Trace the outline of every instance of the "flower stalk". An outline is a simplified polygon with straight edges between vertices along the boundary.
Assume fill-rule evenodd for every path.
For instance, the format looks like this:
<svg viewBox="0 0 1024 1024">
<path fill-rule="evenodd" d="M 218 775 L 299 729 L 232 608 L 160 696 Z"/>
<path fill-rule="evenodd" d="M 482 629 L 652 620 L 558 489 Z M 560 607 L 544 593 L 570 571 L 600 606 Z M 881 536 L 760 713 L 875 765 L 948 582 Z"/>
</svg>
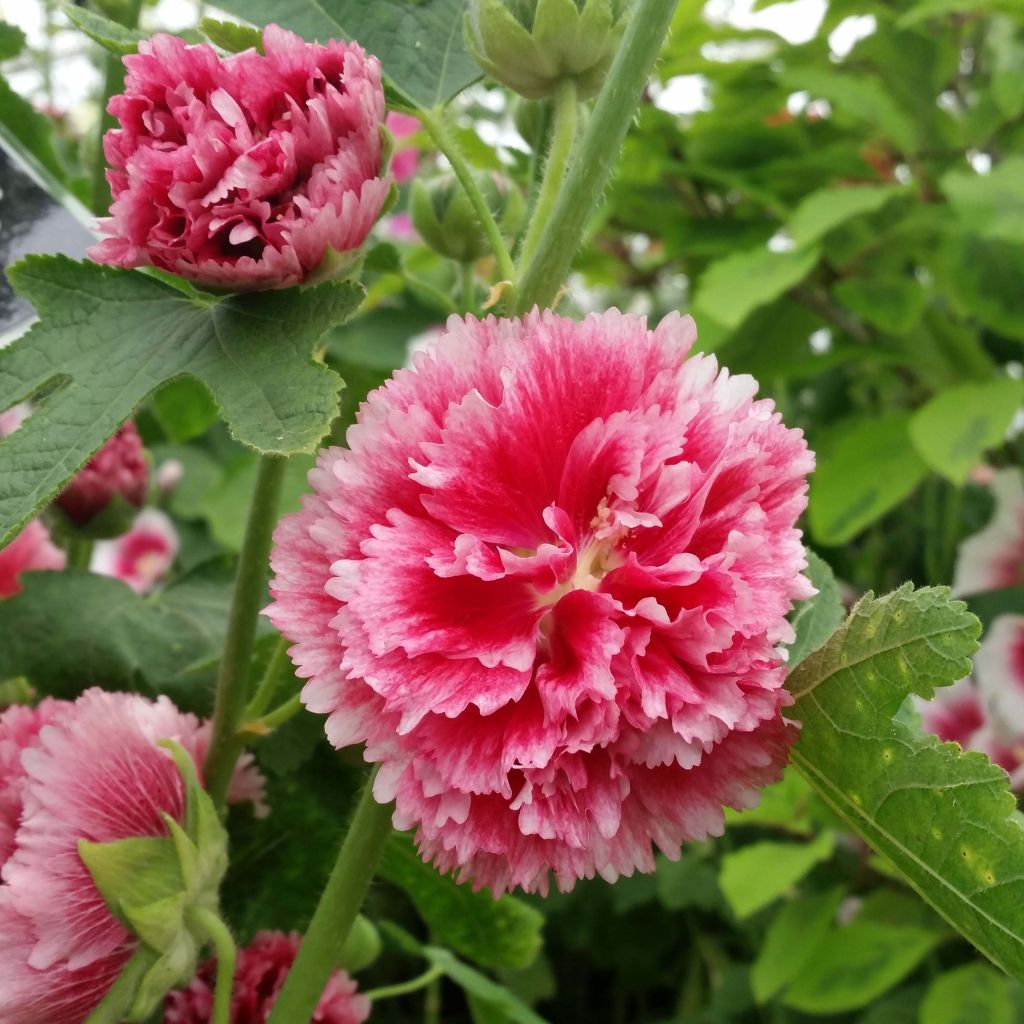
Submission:
<svg viewBox="0 0 1024 1024">
<path fill-rule="evenodd" d="M 268 1020 L 268 1024 L 290 1024 L 310 1020 L 327 982 L 339 959 L 392 830 L 392 807 L 378 803 L 373 796 L 374 773 L 369 776 L 335 864 L 293 965 Z"/>
<path fill-rule="evenodd" d="M 633 116 L 678 4 L 678 0 L 639 0 L 614 60 L 549 217 L 543 225 L 533 259 L 526 265 L 513 298 L 514 311 L 526 312 L 535 305 L 549 306 L 566 277 L 583 235 L 588 220 L 610 178 Z"/>
<path fill-rule="evenodd" d="M 217 808 L 223 808 L 235 764 L 244 744 L 239 735 L 249 697 L 249 673 L 259 611 L 264 601 L 270 547 L 277 514 L 286 460 L 277 456 L 264 455 L 261 459 L 240 558 L 224 650 L 218 674 L 211 740 L 204 771 L 207 789 Z"/>
</svg>

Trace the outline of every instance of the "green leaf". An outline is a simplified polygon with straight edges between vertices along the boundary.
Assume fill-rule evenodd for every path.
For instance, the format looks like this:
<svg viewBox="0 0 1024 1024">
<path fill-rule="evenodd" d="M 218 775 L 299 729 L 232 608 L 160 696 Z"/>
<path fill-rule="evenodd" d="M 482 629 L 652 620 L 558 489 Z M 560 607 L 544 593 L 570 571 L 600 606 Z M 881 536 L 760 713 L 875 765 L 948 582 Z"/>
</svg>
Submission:
<svg viewBox="0 0 1024 1024">
<path fill-rule="evenodd" d="M 1014 242 L 1024 243 L 1024 155 L 1011 155 L 994 167 L 988 175 L 982 175 L 969 171 L 952 170 L 941 178 L 941 186 L 966 230 L 977 236 Z"/>
<path fill-rule="evenodd" d="M 402 889 L 410 897 L 435 940 L 486 967 L 518 968 L 530 965 L 540 950 L 543 915 L 511 895 L 496 900 L 486 891 L 474 891 L 422 862 L 409 836 L 395 833 L 389 841 L 378 873 L 381 877 Z"/>
<path fill-rule="evenodd" d="M 810 487 L 809 521 L 813 535 L 821 544 L 836 545 L 846 542 L 896 506 L 915 489 L 927 473 L 927 467 L 909 441 L 909 413 L 895 412 L 872 418 L 848 422 L 836 431 L 837 439 L 832 446 L 820 452 L 820 459 Z"/>
<path fill-rule="evenodd" d="M 307 38 L 323 41 L 337 37 L 355 40 L 380 59 L 386 80 L 407 102 L 425 109 L 441 107 L 482 75 L 481 71 L 466 49 L 463 38 L 464 0 L 224 0 L 217 5 L 232 14 L 260 24 L 274 22 Z"/>
<path fill-rule="evenodd" d="M 808 1014 L 825 1014 L 840 1013 L 865 1007 L 908 975 L 935 947 L 941 936 L 933 930 L 858 920 L 845 927 L 833 929 L 819 940 L 816 951 L 789 987 L 782 999 L 783 1004 Z"/>
<path fill-rule="evenodd" d="M 729 827 L 766 827 L 801 836 L 810 836 L 815 822 L 824 817 L 832 822 L 831 813 L 818 802 L 814 792 L 800 774 L 790 767 L 786 767 L 782 779 L 762 790 L 756 807 L 740 811 L 726 808 L 725 813 L 726 822 Z"/>
<path fill-rule="evenodd" d="M 995 963 L 1011 973 L 1024 976 L 1024 831 L 1013 813 L 1016 806 L 1005 772 L 979 753 L 964 752 L 893 718 L 911 693 L 930 698 L 936 688 L 968 675 L 981 625 L 961 601 L 951 601 L 945 588 L 912 589 L 908 584 L 884 598 L 864 597 L 844 625 L 823 648 L 809 656 L 790 676 L 786 685 L 798 700 L 788 713 L 803 722 L 802 734 L 792 753 L 793 762 L 834 809 L 901 872 L 914 889 Z"/>
<path fill-rule="evenodd" d="M 806 247 L 821 240 L 829 231 L 856 217 L 878 211 L 897 195 L 907 192 L 898 185 L 863 185 L 852 187 L 826 188 L 813 193 L 803 200 L 793 213 L 787 225 L 788 231 L 798 249 Z"/>
<path fill-rule="evenodd" d="M 1006 978 L 990 967 L 981 963 L 972 963 L 942 974 L 930 986 L 920 1008 L 919 1024 L 1013 1024 L 1014 1012 Z"/>
<path fill-rule="evenodd" d="M 207 17 L 200 20 L 199 30 L 205 36 L 215 45 L 228 52 L 237 53 L 251 48 L 262 52 L 262 35 L 258 29 L 247 26 Z"/>
<path fill-rule="evenodd" d="M 951 237 L 945 251 L 948 286 L 953 295 L 968 313 L 974 315 L 983 324 L 1012 338 L 1024 341 L 1024 304 L 1020 300 L 1020 283 L 1024 276 L 1024 245 L 997 239 L 985 239 L 972 235 Z"/>
<path fill-rule="evenodd" d="M 819 252 L 814 248 L 788 252 L 774 252 L 763 246 L 754 249 L 738 252 L 712 264 L 700 279 L 693 302 L 694 310 L 711 318 L 723 326 L 732 329 L 739 327 L 746 317 L 756 309 L 776 299 L 807 276 L 817 263 Z"/>
<path fill-rule="evenodd" d="M 788 662 L 791 670 L 808 654 L 822 645 L 842 623 L 845 613 L 838 586 L 830 566 L 822 558 L 812 551 L 807 551 L 808 567 L 805 573 L 819 593 L 800 603 L 790 619 L 796 635 L 788 651 Z"/>
<path fill-rule="evenodd" d="M 910 436 L 918 452 L 931 468 L 955 484 L 961 485 L 966 482 L 971 471 L 979 462 L 984 452 L 1001 444 L 1024 398 L 1024 382 L 1006 378 L 982 383 L 963 384 L 940 392 L 915 413 L 909 424 Z"/>
<path fill-rule="evenodd" d="M 10 87 L 5 79 L 0 78 L 0 137 L 31 166 L 37 166 L 42 169 L 44 179 L 51 177 L 59 183 L 64 183 L 65 172 L 54 146 L 53 123 Z"/>
<path fill-rule="evenodd" d="M 89 684 L 153 694 L 167 691 L 184 708 L 203 708 L 208 701 L 207 677 L 189 676 L 190 667 L 217 656 L 222 646 L 231 591 L 229 583 L 198 579 L 184 582 L 151 597 L 141 597 L 119 580 L 68 569 L 61 573 L 39 572 L 23 576 L 23 592 L 0 603 L 0 678 L 26 677 L 41 693 L 72 700 Z"/>
<path fill-rule="evenodd" d="M 66 17 L 81 31 L 99 45 L 111 53 L 120 56 L 135 53 L 139 42 L 147 38 L 146 34 L 127 27 L 102 15 L 71 4 L 65 4 L 62 10 Z"/>
<path fill-rule="evenodd" d="M 0 446 L 5 472 L 0 475 L 0 544 L 6 540 L 64 485 L 151 393 L 167 381 L 188 375 L 207 386 L 236 438 L 257 451 L 284 454 L 312 450 L 327 431 L 337 410 L 341 379 L 327 367 L 310 361 L 314 344 L 327 328 L 347 318 L 361 298 L 357 286 L 339 283 L 219 298 L 173 286 L 150 275 L 56 257 L 27 257 L 8 271 L 18 291 L 34 303 L 42 318 L 28 334 L 0 353 L 0 409 L 48 389 L 32 416 Z"/>
<path fill-rule="evenodd" d="M 816 865 L 830 857 L 834 846 L 834 835 L 830 832 L 823 832 L 810 843 L 763 841 L 746 846 L 723 857 L 719 883 L 728 902 L 738 918 L 748 917 L 780 897 L 804 877 Z"/>
<path fill-rule="evenodd" d="M 708 910 L 721 906 L 721 894 L 714 866 L 691 850 L 684 848 L 678 860 L 659 859 L 655 879 L 655 890 L 659 901 L 666 910 L 675 911 L 690 907 L 697 907 Z"/>
<path fill-rule="evenodd" d="M 18 55 L 24 47 L 26 42 L 25 34 L 20 28 L 5 21 L 0 21 L 0 60 L 8 60 Z"/>
<path fill-rule="evenodd" d="M 867 322 L 885 332 L 899 335 L 907 333 L 917 324 L 924 312 L 927 302 L 927 292 L 917 281 L 911 278 L 870 278 L 854 277 L 837 282 L 832 288 L 833 294 L 841 304 Z"/>
<path fill-rule="evenodd" d="M 152 402 L 153 412 L 169 441 L 181 443 L 202 435 L 218 418 L 218 407 L 209 392 L 201 383 L 193 378 L 186 377 L 174 380 L 163 386 L 154 394 Z"/>
<path fill-rule="evenodd" d="M 804 896 L 783 905 L 771 922 L 751 971 L 751 987 L 758 1004 L 766 1003 L 802 972 L 803 967 L 816 955 L 818 946 L 831 927 L 844 894 L 842 889 L 834 889 L 827 892 Z"/>
</svg>

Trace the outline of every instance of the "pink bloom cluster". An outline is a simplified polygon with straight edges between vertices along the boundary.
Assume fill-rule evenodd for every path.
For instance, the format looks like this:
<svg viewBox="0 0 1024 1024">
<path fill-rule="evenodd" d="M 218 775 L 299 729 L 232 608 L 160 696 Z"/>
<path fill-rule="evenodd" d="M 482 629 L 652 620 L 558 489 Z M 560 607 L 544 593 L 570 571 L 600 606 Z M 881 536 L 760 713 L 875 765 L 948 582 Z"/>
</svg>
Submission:
<svg viewBox="0 0 1024 1024">
<path fill-rule="evenodd" d="M 199 769 L 209 740 L 209 727 L 176 709 L 165 697 L 152 702 L 141 697 L 91 689 L 73 702 L 46 701 L 34 710 L 15 706 L 0 714 L 0 1019 L 5 1024 L 80 1024 L 98 1004 L 134 951 L 136 940 L 107 907 L 78 853 L 78 841 L 109 842 L 126 838 L 167 835 L 161 811 L 181 822 L 184 814 L 184 787 L 169 753 L 155 744 L 158 739 L 175 739 L 191 754 Z M 248 757 L 237 768 L 231 798 L 261 797 L 264 782 Z"/>
<path fill-rule="evenodd" d="M 258 932 L 250 945 L 240 950 L 235 975 L 230 1017 L 231 1024 L 265 1024 L 298 951 L 301 939 L 297 933 L 268 932 Z M 330 977 L 311 1019 L 315 1024 L 362 1024 L 370 1015 L 370 1001 L 356 992 L 356 984 L 344 971 L 336 970 Z M 201 965 L 193 982 L 186 989 L 169 994 L 166 1003 L 163 1024 L 209 1024 L 212 1017 L 216 960 L 210 960 Z"/>
<path fill-rule="evenodd" d="M 327 736 L 336 747 L 365 742 L 367 760 L 379 763 L 376 798 L 396 801 L 395 827 L 416 827 L 422 855 L 498 893 L 515 887 L 546 892 L 551 870 L 563 890 L 595 872 L 608 879 L 654 867 L 652 844 L 677 857 L 681 843 L 722 832 L 724 805 L 747 808 L 780 772 L 796 730 L 782 719 L 784 667 L 776 647 L 793 636 L 785 618 L 794 601 L 811 595 L 797 522 L 813 460 L 800 431 L 785 429 L 770 400 L 755 400 L 756 381 L 720 371 L 713 356 L 686 357 L 696 337 L 692 319 L 671 315 L 651 332 L 643 320 L 613 311 L 577 323 L 545 311 L 517 320 L 450 320 L 443 338 L 368 398 L 348 436 L 348 447 L 322 451 L 303 510 L 283 520 L 275 537 L 272 620 L 291 641 L 308 709 L 327 715 Z"/>
<path fill-rule="evenodd" d="M 99 225 L 109 237 L 89 252 L 96 261 L 127 267 L 151 265 L 182 275 L 202 285 L 238 290 L 282 287 L 305 281 L 330 251 L 343 252 L 359 248 L 380 213 L 391 185 L 381 165 L 381 128 L 385 120 L 380 64 L 354 43 L 310 44 L 271 24 L 263 32 L 264 55 L 251 50 L 223 59 L 208 45 L 188 46 L 175 36 L 156 35 L 124 60 L 128 71 L 125 93 L 111 99 L 108 109 L 121 126 L 107 133 L 104 144 L 113 199 L 110 216 Z"/>
<path fill-rule="evenodd" d="M 85 525 L 106 509 L 115 496 L 119 496 L 136 508 L 140 508 L 146 497 L 148 486 L 148 466 L 143 450 L 142 442 L 134 423 L 128 420 L 75 476 L 56 500 L 56 504 L 79 526 Z"/>
</svg>

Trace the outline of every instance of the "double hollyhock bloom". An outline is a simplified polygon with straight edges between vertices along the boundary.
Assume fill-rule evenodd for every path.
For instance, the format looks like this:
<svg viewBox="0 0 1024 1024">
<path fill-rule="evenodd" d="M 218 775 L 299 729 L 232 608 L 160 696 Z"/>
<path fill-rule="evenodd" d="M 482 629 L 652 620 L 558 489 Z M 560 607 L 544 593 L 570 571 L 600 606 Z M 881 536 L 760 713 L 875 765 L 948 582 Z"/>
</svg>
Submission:
<svg viewBox="0 0 1024 1024">
<path fill-rule="evenodd" d="M 78 473 L 56 499 L 56 503 L 77 526 L 85 526 L 104 511 L 115 497 L 120 497 L 129 505 L 139 508 L 145 502 L 148 486 L 148 466 L 139 434 L 133 422 L 129 420 L 120 428 Z"/>
<path fill-rule="evenodd" d="M 381 142 L 384 102 L 379 63 L 356 44 L 332 41 L 325 46 L 310 44 L 272 24 L 263 31 L 263 54 L 250 50 L 222 59 L 210 45 L 189 46 L 176 37 L 160 34 L 140 44 L 138 53 L 123 59 L 128 71 L 124 94 L 112 98 L 107 109 L 120 123 L 103 141 L 114 205 L 99 227 L 109 237 L 89 252 L 94 260 L 124 267 L 151 265 L 181 275 L 201 285 L 239 290 L 283 287 L 306 281 L 330 254 L 359 248 L 381 211 L 390 188 Z"/>
<path fill-rule="evenodd" d="M 785 429 L 770 400 L 755 400 L 756 381 L 720 371 L 713 356 L 686 356 L 696 337 L 692 319 L 671 315 L 651 332 L 643 320 L 613 311 L 576 323 L 544 311 L 513 321 L 452 318 L 438 343 L 368 398 L 348 436 L 348 447 L 322 451 L 303 510 L 283 520 L 277 531 L 270 617 L 290 641 L 309 710 L 328 715 L 326 734 L 336 747 L 365 742 L 367 759 L 378 764 L 376 799 L 396 802 L 395 827 L 415 827 L 423 856 L 499 893 L 515 887 L 546 892 L 551 870 L 561 889 L 597 872 L 607 879 L 654 867 L 652 844 L 677 857 L 681 843 L 722 832 L 724 806 L 749 807 L 780 773 L 796 730 L 783 719 L 785 667 L 776 646 L 793 638 L 785 617 L 794 601 L 811 595 L 797 522 L 813 460 L 800 431 Z"/>
<path fill-rule="evenodd" d="M 96 542 L 90 566 L 91 571 L 121 580 L 138 593 L 147 593 L 159 584 L 171 567 L 177 554 L 179 543 L 177 532 L 170 518 L 158 509 L 146 509 L 135 517 L 133 524 L 125 533 L 111 540 Z"/>
<path fill-rule="evenodd" d="M 167 750 L 155 745 L 158 739 L 176 739 L 199 766 L 209 741 L 209 729 L 193 716 L 178 711 L 165 697 L 153 702 L 138 696 L 90 690 L 73 702 L 46 701 L 35 709 L 12 707 L 0 716 L 0 1020 L 7 1024 L 80 1024 L 103 998 L 137 947 L 137 939 L 109 910 L 79 854 L 79 840 L 105 844 L 130 837 L 155 837 L 168 835 L 161 812 L 183 822 L 185 791 L 180 772 Z M 232 799 L 246 799 L 262 793 L 262 781 L 250 758 L 241 763 L 233 784 Z"/>
<path fill-rule="evenodd" d="M 256 934 L 251 944 L 238 952 L 230 1014 L 230 1024 L 265 1024 L 300 947 L 301 937 L 297 934 L 265 931 Z M 170 994 L 166 1002 L 163 1024 L 208 1024 L 212 1019 L 216 959 L 211 959 L 200 966 L 195 978 L 187 988 Z M 370 1001 L 357 993 L 355 982 L 343 971 L 336 970 L 331 975 L 311 1019 L 318 1024 L 362 1024 L 370 1015 Z"/>
</svg>

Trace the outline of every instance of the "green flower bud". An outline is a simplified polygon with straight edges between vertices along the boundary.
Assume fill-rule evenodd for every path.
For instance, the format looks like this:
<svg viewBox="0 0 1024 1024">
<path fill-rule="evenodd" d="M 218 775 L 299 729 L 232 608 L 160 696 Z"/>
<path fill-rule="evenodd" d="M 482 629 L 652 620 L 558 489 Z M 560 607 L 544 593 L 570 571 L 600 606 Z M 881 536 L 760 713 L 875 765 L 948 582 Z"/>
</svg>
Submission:
<svg viewBox="0 0 1024 1024">
<path fill-rule="evenodd" d="M 418 178 L 413 184 L 410 199 L 410 210 L 413 226 L 429 246 L 442 255 L 459 262 L 472 262 L 489 252 L 488 240 L 477 215 L 464 190 L 453 173 L 424 182 Z M 523 218 L 524 206 L 521 194 L 498 175 L 490 173 L 474 174 L 477 185 L 504 235 L 510 237 L 518 231 Z"/>
<path fill-rule="evenodd" d="M 362 914 L 357 914 L 343 949 L 339 962 L 344 969 L 351 974 L 359 971 L 375 962 L 382 951 L 382 941 L 376 926 Z"/>
<path fill-rule="evenodd" d="M 624 28 L 629 0 L 469 0 L 464 26 L 467 45 L 482 68 L 498 82 L 529 99 L 539 99 L 552 96 L 562 80 L 575 80 L 580 99 L 590 98 L 600 89 Z"/>
<path fill-rule="evenodd" d="M 513 121 L 517 131 L 527 143 L 535 152 L 539 150 L 542 139 L 542 131 L 546 122 L 550 123 L 552 115 L 552 103 L 544 101 L 540 102 L 530 101 L 520 98 L 515 101 L 512 110 Z"/>
</svg>

